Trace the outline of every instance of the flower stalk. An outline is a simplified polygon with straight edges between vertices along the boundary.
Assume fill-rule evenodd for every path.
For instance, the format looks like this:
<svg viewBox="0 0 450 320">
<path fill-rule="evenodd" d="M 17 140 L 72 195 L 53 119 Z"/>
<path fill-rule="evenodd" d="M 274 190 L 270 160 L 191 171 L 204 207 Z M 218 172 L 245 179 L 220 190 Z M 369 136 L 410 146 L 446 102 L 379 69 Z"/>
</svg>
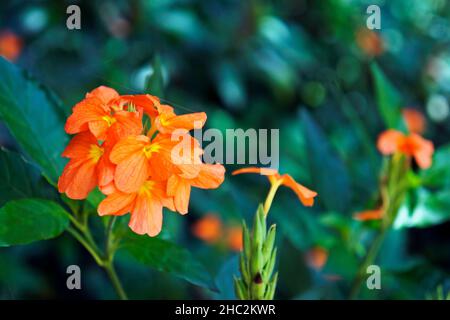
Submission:
<svg viewBox="0 0 450 320">
<path fill-rule="evenodd" d="M 408 172 L 410 168 L 410 159 L 399 153 L 390 158 L 385 170 L 385 173 L 382 178 L 380 187 L 382 200 L 383 217 L 381 221 L 381 225 L 364 258 L 359 268 L 350 290 L 349 300 L 358 298 L 362 283 L 366 275 L 367 267 L 374 263 L 382 246 L 386 235 L 390 229 L 395 219 L 407 192 L 408 186 Z"/>
<path fill-rule="evenodd" d="M 253 227 L 251 232 L 243 221 L 243 250 L 240 256 L 240 268 L 241 278 L 234 278 L 235 289 L 237 297 L 242 300 L 272 300 L 274 297 L 278 276 L 278 272 L 274 272 L 277 253 L 277 249 L 275 248 L 276 226 L 274 223 L 267 231 L 266 222 L 266 213 L 263 206 L 260 204 L 254 217 Z"/>
</svg>

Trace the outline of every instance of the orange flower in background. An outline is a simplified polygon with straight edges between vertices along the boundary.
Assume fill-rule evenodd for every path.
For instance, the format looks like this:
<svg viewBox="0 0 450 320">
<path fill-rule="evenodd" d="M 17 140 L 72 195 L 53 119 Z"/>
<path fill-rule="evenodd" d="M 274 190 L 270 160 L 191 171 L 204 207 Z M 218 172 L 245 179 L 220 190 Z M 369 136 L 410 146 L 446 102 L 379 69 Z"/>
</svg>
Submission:
<svg viewBox="0 0 450 320">
<path fill-rule="evenodd" d="M 2 56 L 8 60 L 13 62 L 18 58 L 22 50 L 23 44 L 22 40 L 19 36 L 14 33 L 10 31 L 4 31 L 0 33 L 0 56 Z"/>
<path fill-rule="evenodd" d="M 311 190 L 298 183 L 288 174 L 280 175 L 277 170 L 269 168 L 248 167 L 233 171 L 232 175 L 236 175 L 246 173 L 256 173 L 262 175 L 267 176 L 269 180 L 272 185 L 282 185 L 288 187 L 293 190 L 303 205 L 308 206 L 312 206 L 314 202 L 314 198 L 317 196 L 317 192 Z"/>
<path fill-rule="evenodd" d="M 206 242 L 211 244 L 217 242 L 221 237 L 223 233 L 221 220 L 216 215 L 212 214 L 207 214 L 193 225 L 192 230 L 193 234 L 198 238 Z"/>
<path fill-rule="evenodd" d="M 308 266 L 318 271 L 320 271 L 325 265 L 328 259 L 328 251 L 320 246 L 316 246 L 316 247 L 311 248 L 305 255 L 306 262 Z"/>
<path fill-rule="evenodd" d="M 356 213 L 354 216 L 354 219 L 361 221 L 376 220 L 382 219 L 384 215 L 384 211 L 380 208 L 381 209 L 368 210 Z"/>
<path fill-rule="evenodd" d="M 384 51 L 384 46 L 383 41 L 379 34 L 373 31 L 366 28 L 360 28 L 356 34 L 356 43 L 365 54 L 372 57 L 381 55 Z"/>
<path fill-rule="evenodd" d="M 219 164 L 204 164 L 201 160 L 202 150 L 198 142 L 188 133 L 199 121 L 202 127 L 206 119 L 206 113 L 196 113 L 177 116 L 171 106 L 161 106 L 158 98 L 150 95 L 120 95 L 112 88 L 101 86 L 86 94 L 85 98 L 75 106 L 65 125 L 66 133 L 76 134 L 65 150 L 62 156 L 70 158 L 58 182 L 58 191 L 66 193 L 69 198 L 84 199 L 97 186 L 101 192 L 107 196 L 99 205 L 98 210 L 99 215 L 121 215 L 131 212 L 129 227 L 136 233 L 156 236 L 162 229 L 163 207 L 184 214 L 188 212 L 191 187 L 206 189 L 218 188 L 224 179 L 225 168 Z M 144 114 L 150 118 L 151 128 L 144 128 L 142 123 Z M 186 151 L 178 146 L 185 141 L 191 143 Z M 183 132 L 174 138 L 173 134 L 178 128 Z"/>
<path fill-rule="evenodd" d="M 432 156 L 434 152 L 434 147 L 432 142 L 423 138 L 419 135 L 414 133 L 406 135 L 399 131 L 390 129 L 379 135 L 377 146 L 380 152 L 384 155 L 390 155 L 398 152 L 409 157 L 413 157 L 420 168 L 425 169 L 431 166 L 432 162 Z"/>
<path fill-rule="evenodd" d="M 402 110 L 402 114 L 407 128 L 410 133 L 422 134 L 425 130 L 426 126 L 426 122 L 425 118 L 423 114 L 417 110 L 410 108 L 406 108 Z"/>
<path fill-rule="evenodd" d="M 240 226 L 232 226 L 234 227 L 229 227 L 226 233 L 227 233 L 226 239 L 228 247 L 232 250 L 235 251 L 241 251 L 243 247 L 243 234 L 242 227 Z"/>
</svg>

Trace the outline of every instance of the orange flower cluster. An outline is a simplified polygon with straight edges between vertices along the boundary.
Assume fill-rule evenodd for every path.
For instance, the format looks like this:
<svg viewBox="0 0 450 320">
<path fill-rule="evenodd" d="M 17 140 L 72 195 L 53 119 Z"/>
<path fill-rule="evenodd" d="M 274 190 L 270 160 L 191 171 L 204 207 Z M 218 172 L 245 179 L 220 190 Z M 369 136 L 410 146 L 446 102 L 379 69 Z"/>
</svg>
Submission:
<svg viewBox="0 0 450 320">
<path fill-rule="evenodd" d="M 73 199 L 85 199 L 96 186 L 107 196 L 99 205 L 98 210 L 99 215 L 123 215 L 130 212 L 131 216 L 129 226 L 135 233 L 156 236 L 161 231 L 163 207 L 186 215 L 188 209 L 191 187 L 206 189 L 216 188 L 223 182 L 225 170 L 221 164 L 206 164 L 201 162 L 201 155 L 203 151 L 196 140 L 188 133 L 191 129 L 202 127 L 206 120 L 206 114 L 202 112 L 183 115 L 176 115 L 172 107 L 161 104 L 157 97 L 149 95 L 119 95 L 114 89 L 101 86 L 86 95 L 85 99 L 76 104 L 65 125 L 66 133 L 75 134 L 62 155 L 70 159 L 58 182 L 58 190 Z M 180 143 L 189 142 L 190 155 L 175 152 Z M 150 124 L 149 130 L 145 130 L 143 123 L 147 119 Z"/>
</svg>

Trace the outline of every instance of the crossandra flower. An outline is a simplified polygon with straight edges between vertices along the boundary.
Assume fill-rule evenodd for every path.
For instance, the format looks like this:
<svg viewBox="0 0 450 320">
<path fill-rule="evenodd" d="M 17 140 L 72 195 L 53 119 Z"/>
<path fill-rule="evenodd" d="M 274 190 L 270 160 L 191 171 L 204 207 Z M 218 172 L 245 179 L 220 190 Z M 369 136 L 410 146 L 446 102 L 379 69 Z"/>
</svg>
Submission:
<svg viewBox="0 0 450 320">
<path fill-rule="evenodd" d="M 100 146 L 96 138 L 88 130 L 75 136 L 70 142 L 61 156 L 71 158 L 65 167 L 63 173 L 58 182 L 58 186 L 59 192 L 64 192 L 69 198 L 76 199 L 83 199 L 98 185 L 99 181 L 105 181 L 112 180 L 112 166 L 105 156 L 105 148 Z"/>
<path fill-rule="evenodd" d="M 85 98 L 75 106 L 65 125 L 66 133 L 76 134 L 65 150 L 62 156 L 70 158 L 58 182 L 59 191 L 74 199 L 84 199 L 97 186 L 101 192 L 107 196 L 99 205 L 98 211 L 99 215 L 121 215 L 131 212 L 129 227 L 136 233 L 154 236 L 160 232 L 162 225 L 162 213 L 163 207 L 186 215 L 188 210 L 191 187 L 206 189 L 218 188 L 224 179 L 225 169 L 221 164 L 206 164 L 201 161 L 202 150 L 199 142 L 189 134 L 190 130 L 203 126 L 206 120 L 206 114 L 202 112 L 183 115 L 176 115 L 172 107 L 160 104 L 158 97 L 147 95 L 119 95 L 114 89 L 102 86 L 86 94 Z M 148 117 L 151 127 L 145 129 L 143 125 L 144 116 Z"/>
<path fill-rule="evenodd" d="M 404 108 L 402 111 L 402 115 L 407 128 L 410 133 L 423 134 L 425 130 L 426 126 L 426 121 L 424 115 L 419 111 L 415 109 L 411 108 Z"/>
<path fill-rule="evenodd" d="M 419 134 L 414 133 L 407 135 L 399 131 L 388 129 L 379 136 L 377 146 L 380 152 L 384 155 L 391 155 L 395 153 L 405 154 L 408 157 L 413 157 L 420 168 L 425 169 L 429 168 L 432 163 L 432 156 L 434 152 L 434 147 L 432 142 L 423 138 Z"/>
<path fill-rule="evenodd" d="M 282 185 L 287 187 L 294 191 L 294 192 L 304 206 L 312 206 L 314 202 L 314 198 L 317 196 L 317 192 L 313 191 L 298 183 L 288 174 L 284 174 L 280 175 L 277 170 L 269 168 L 248 167 L 236 170 L 232 173 L 234 175 L 246 173 L 256 173 L 262 175 L 267 176 L 272 186 L 273 185 Z"/>
</svg>

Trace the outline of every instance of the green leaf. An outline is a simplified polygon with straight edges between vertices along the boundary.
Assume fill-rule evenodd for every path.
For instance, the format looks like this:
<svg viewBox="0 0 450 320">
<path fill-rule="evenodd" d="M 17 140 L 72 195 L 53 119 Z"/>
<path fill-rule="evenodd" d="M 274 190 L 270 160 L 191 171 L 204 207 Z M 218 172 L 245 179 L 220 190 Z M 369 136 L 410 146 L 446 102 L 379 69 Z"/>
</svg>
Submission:
<svg viewBox="0 0 450 320">
<path fill-rule="evenodd" d="M 445 146 L 441 147 L 435 152 L 432 165 L 429 169 L 425 170 L 421 170 L 420 175 L 422 184 L 427 187 L 442 188 L 446 188 L 450 187 L 450 144 Z"/>
<path fill-rule="evenodd" d="M 6 125 L 12 134 L 16 139 L 27 155 L 39 165 L 41 171 L 51 183 L 55 184 L 64 166 L 65 160 L 60 156 L 68 140 L 68 136 L 64 133 L 64 119 L 60 108 L 53 97 L 44 89 L 39 86 L 25 74 L 14 65 L 0 57 L 0 118 Z"/>
<path fill-rule="evenodd" d="M 172 242 L 157 238 L 153 238 L 146 236 L 141 236 L 129 233 L 123 241 L 123 248 L 129 253 L 138 261 L 157 270 L 169 273 L 179 277 L 193 284 L 216 291 L 217 289 L 214 281 L 209 273 L 200 261 L 195 258 L 187 249 L 183 248 Z"/>
<path fill-rule="evenodd" d="M 301 114 L 301 121 L 304 135 L 308 150 L 308 159 L 312 185 L 307 186 L 318 192 L 318 200 L 330 211 L 348 212 L 349 203 L 351 196 L 351 190 L 349 174 L 347 169 L 330 144 L 327 138 L 322 130 L 306 110 L 303 110 Z"/>
<path fill-rule="evenodd" d="M 58 236 L 68 227 L 69 223 L 68 213 L 60 206 L 56 203 L 51 201 L 39 199 L 23 199 L 10 201 L 0 209 L 0 246 L 6 246 L 23 244 L 27 244 L 36 241 L 49 239 Z"/>
<path fill-rule="evenodd" d="M 3 170 L 0 170 L 0 207 L 9 200 L 38 196 L 42 194 L 42 189 L 38 188 L 38 184 L 41 176 L 38 170 L 27 163 L 18 153 L 10 151 L 0 147 L 0 166 Z"/>
<path fill-rule="evenodd" d="M 157 96 L 161 98 L 164 96 L 164 81 L 163 77 L 161 60 L 158 54 L 154 58 L 152 65 L 153 69 L 153 73 L 149 76 L 148 77 L 146 85 L 146 90 L 149 94 Z"/>
<path fill-rule="evenodd" d="M 394 223 L 394 228 L 425 227 L 436 225 L 444 222 L 450 219 L 450 190 L 446 190 L 435 192 L 433 193 L 423 188 L 420 188 L 413 190 L 408 193 L 404 203 L 400 209 Z"/>
<path fill-rule="evenodd" d="M 405 126 L 403 122 L 402 113 L 401 114 L 402 100 L 400 95 L 398 92 L 393 86 L 376 63 L 372 63 L 370 67 L 374 84 L 376 99 L 380 114 L 386 126 L 393 129 L 404 130 Z"/>
</svg>

